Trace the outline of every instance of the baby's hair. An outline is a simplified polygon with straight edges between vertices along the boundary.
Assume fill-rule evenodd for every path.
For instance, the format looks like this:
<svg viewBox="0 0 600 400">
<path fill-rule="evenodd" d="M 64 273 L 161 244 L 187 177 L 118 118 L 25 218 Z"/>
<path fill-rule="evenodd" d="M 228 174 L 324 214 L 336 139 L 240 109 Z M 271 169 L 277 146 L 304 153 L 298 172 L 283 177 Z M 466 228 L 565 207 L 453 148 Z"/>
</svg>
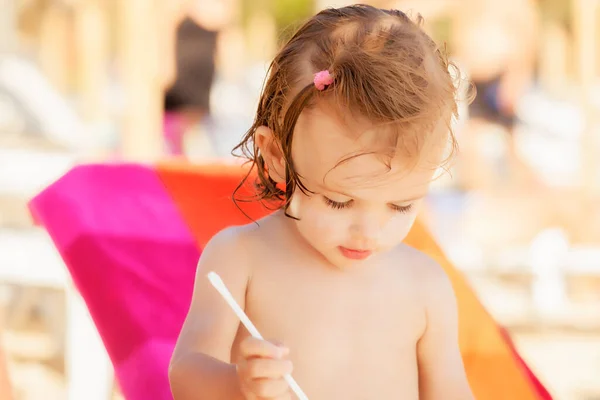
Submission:
<svg viewBox="0 0 600 400">
<path fill-rule="evenodd" d="M 292 195 L 297 188 L 306 193 L 311 192 L 304 185 L 292 160 L 292 144 L 295 126 L 302 111 L 316 104 L 318 100 L 333 100 L 338 106 L 375 123 L 394 127 L 393 152 L 400 150 L 411 156 L 418 156 L 433 132 L 433 127 L 442 119 L 447 119 L 448 129 L 444 139 L 449 139 L 451 157 L 457 146 L 450 124 L 451 117 L 457 116 L 456 87 L 450 72 L 451 65 L 446 56 L 421 28 L 422 19 L 419 15 L 415 21 L 399 10 L 384 10 L 367 5 L 354 5 L 341 8 L 323 10 L 307 21 L 278 52 L 270 66 L 253 125 L 233 151 L 241 151 L 251 164 L 250 171 L 234 192 L 234 201 L 249 201 L 236 196 L 255 168 L 257 173 L 255 200 L 270 202 L 287 211 Z M 283 155 L 286 167 L 285 188 L 278 187 L 269 175 L 265 161 L 254 141 L 255 132 L 261 125 L 270 128 Z M 328 71 L 334 81 L 322 90 L 317 89 L 312 79 L 319 71 Z"/>
</svg>

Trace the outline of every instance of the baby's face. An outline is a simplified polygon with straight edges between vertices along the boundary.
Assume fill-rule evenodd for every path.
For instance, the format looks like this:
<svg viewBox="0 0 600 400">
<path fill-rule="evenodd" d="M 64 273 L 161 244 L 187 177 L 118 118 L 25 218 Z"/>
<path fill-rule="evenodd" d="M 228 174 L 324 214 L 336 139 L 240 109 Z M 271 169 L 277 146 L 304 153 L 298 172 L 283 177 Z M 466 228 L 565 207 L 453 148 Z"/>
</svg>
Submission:
<svg viewBox="0 0 600 400">
<path fill-rule="evenodd" d="M 373 137 L 377 132 L 358 134 L 370 129 L 368 122 L 353 120 L 342 121 L 335 114 L 321 107 L 303 113 L 296 126 L 292 152 L 295 166 L 307 188 L 315 194 L 304 195 L 298 188 L 291 201 L 289 213 L 300 219 L 295 222 L 301 235 L 334 266 L 345 267 L 369 258 L 394 247 L 404 240 L 412 226 L 436 169 L 431 157 L 410 169 L 403 163 L 400 154 L 386 165 L 381 155 L 373 154 L 361 155 L 341 164 L 338 163 L 350 155 L 364 153 L 373 147 Z M 442 152 L 432 158 L 439 162 Z"/>
</svg>

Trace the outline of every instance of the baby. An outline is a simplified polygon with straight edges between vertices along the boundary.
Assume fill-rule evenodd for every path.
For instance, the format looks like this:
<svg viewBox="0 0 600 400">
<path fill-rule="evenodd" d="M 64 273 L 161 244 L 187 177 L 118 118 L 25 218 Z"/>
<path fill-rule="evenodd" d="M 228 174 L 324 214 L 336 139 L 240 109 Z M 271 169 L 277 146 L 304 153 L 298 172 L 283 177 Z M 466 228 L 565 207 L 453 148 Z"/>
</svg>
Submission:
<svg viewBox="0 0 600 400">
<path fill-rule="evenodd" d="M 272 63 L 254 123 L 238 147 L 249 157 L 257 174 L 257 199 L 273 203 L 280 209 L 255 223 L 228 228 L 214 236 L 200 258 L 191 306 L 174 352 L 169 373 L 174 399 L 294 399 L 284 375 L 291 373 L 310 400 L 389 399 L 472 400 L 457 342 L 457 309 L 453 290 L 444 270 L 428 257 L 402 243 L 410 229 L 436 172 L 452 154 L 456 144 L 449 125 L 456 114 L 455 88 L 447 59 L 420 27 L 402 12 L 359 5 L 321 11 L 304 24 L 279 52 Z M 206 277 L 208 272 L 216 271 L 266 340 L 253 339 Z"/>
</svg>

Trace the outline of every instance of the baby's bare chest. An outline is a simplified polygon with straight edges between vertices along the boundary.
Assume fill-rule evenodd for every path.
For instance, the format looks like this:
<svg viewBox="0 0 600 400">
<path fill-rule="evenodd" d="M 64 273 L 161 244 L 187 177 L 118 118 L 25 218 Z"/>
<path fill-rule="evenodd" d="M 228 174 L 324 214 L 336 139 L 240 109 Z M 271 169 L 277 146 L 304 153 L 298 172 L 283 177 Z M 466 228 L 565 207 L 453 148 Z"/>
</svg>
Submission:
<svg viewBox="0 0 600 400">
<path fill-rule="evenodd" d="M 425 324 L 424 313 L 414 287 L 407 282 L 392 282 L 402 276 L 358 274 L 354 277 L 341 274 L 321 274 L 308 271 L 296 272 L 289 270 L 254 277 L 248 291 L 246 310 L 265 338 L 283 343 L 290 348 L 290 357 L 294 364 L 294 376 L 320 398 L 369 399 L 390 397 L 411 399 L 417 387 L 416 345 Z M 242 330 L 237 340 L 247 334 Z M 407 384 L 398 386 L 399 379 Z M 376 390 L 381 396 L 373 396 Z"/>
</svg>

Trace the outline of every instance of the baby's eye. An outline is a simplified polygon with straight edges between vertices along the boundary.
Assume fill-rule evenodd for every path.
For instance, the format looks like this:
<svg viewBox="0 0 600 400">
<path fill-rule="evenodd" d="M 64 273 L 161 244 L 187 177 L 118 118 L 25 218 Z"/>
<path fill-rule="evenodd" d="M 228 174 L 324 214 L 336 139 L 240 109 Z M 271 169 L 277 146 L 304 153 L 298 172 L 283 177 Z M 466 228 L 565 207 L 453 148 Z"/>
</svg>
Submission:
<svg viewBox="0 0 600 400">
<path fill-rule="evenodd" d="M 338 202 L 330 199 L 324 196 L 323 197 L 323 198 L 326 204 L 330 207 L 334 209 L 343 209 L 348 207 L 352 205 L 353 200 L 349 200 L 345 202 Z"/>
<path fill-rule="evenodd" d="M 412 204 L 405 206 L 401 206 L 394 204 L 390 204 L 390 208 L 395 211 L 402 213 L 409 213 L 412 209 L 413 208 L 413 204 Z"/>
</svg>

